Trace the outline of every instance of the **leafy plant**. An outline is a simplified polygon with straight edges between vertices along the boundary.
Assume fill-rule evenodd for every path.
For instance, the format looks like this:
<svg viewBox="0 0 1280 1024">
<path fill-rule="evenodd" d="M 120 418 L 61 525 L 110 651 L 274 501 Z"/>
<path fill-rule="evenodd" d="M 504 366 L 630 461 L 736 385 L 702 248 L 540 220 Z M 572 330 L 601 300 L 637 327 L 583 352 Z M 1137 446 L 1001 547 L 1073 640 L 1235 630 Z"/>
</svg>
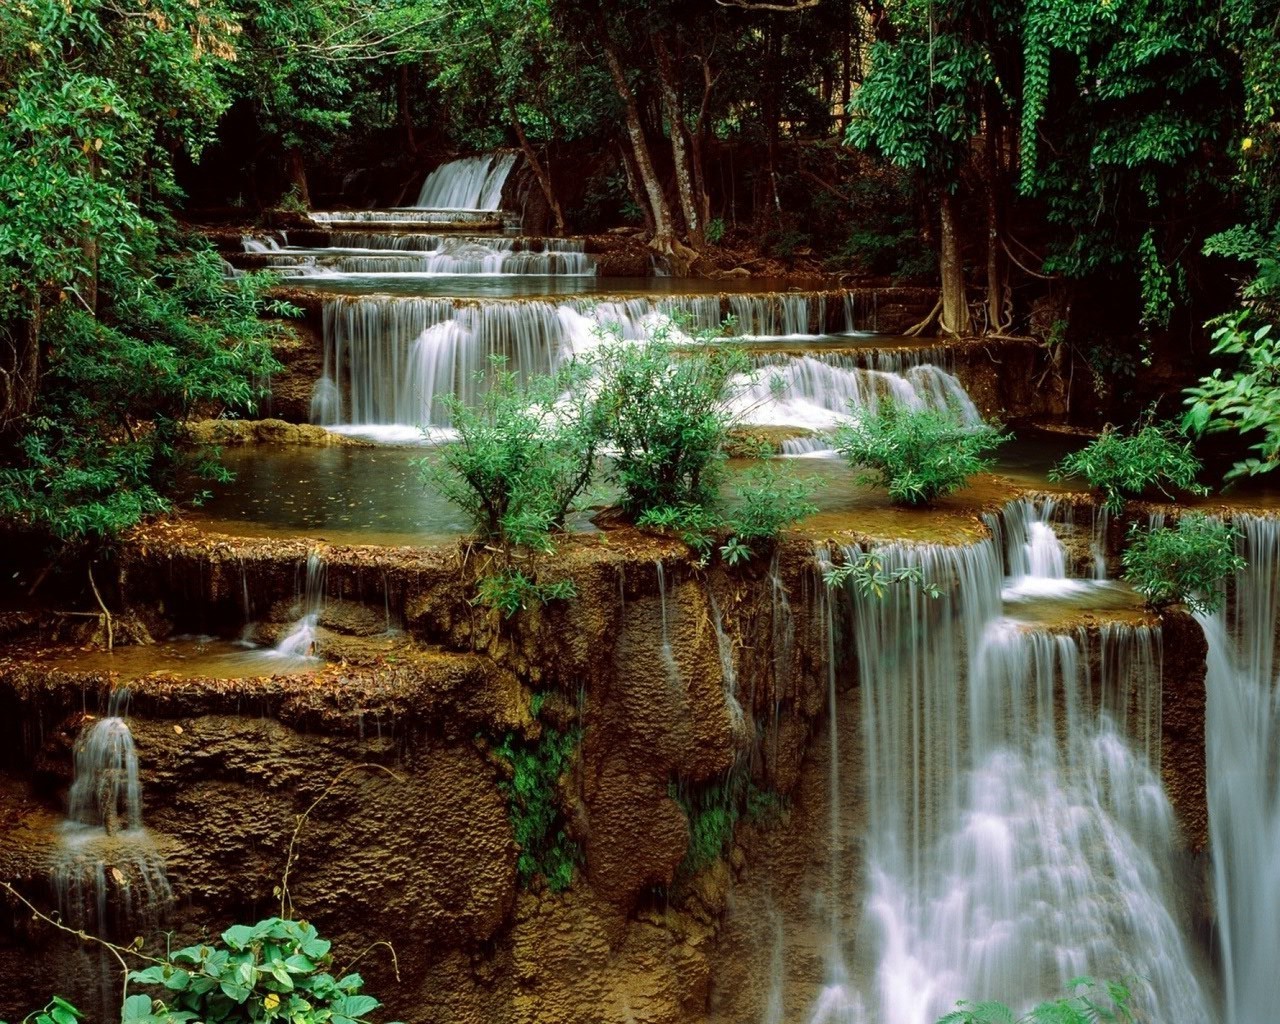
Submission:
<svg viewBox="0 0 1280 1024">
<path fill-rule="evenodd" d="M 526 381 L 507 369 L 502 357 L 493 357 L 488 372 L 477 375 L 477 382 L 487 387 L 480 405 L 471 407 L 455 394 L 443 398 L 458 436 L 457 442 L 444 446 L 437 461 L 424 460 L 420 465 L 423 478 L 464 511 L 492 553 L 479 577 L 477 603 L 500 610 L 507 618 L 530 604 L 576 597 L 573 581 L 537 582 L 536 556 L 554 551 L 553 531 L 558 531 L 592 479 L 603 434 L 600 408 L 585 388 L 590 369 L 584 364 L 572 361 L 552 375 L 537 375 Z M 520 551 L 527 553 L 522 563 L 517 561 Z"/>
<path fill-rule="evenodd" d="M 1153 608 L 1158 608 L 1177 603 L 1185 603 L 1194 613 L 1209 614 L 1221 607 L 1224 597 L 1222 586 L 1228 577 L 1246 566 L 1246 562 L 1235 550 L 1235 531 L 1217 519 L 1198 514 L 1187 514 L 1180 517 L 1176 526 L 1143 531 L 1134 523 L 1129 530 L 1129 543 L 1123 554 L 1125 577 Z"/>
<path fill-rule="evenodd" d="M 697 505 L 713 507 L 721 478 L 729 430 L 735 418 L 729 407 L 732 399 L 743 387 L 751 365 L 740 348 L 719 344 L 682 352 L 675 345 L 677 323 L 665 321 L 648 329 L 648 337 L 636 345 L 616 338 L 600 346 L 597 362 L 607 438 L 616 453 L 609 473 L 621 489 L 623 509 L 637 516 L 652 509 Z M 715 339 L 714 332 L 702 332 L 696 340 L 704 342 Z"/>
<path fill-rule="evenodd" d="M 687 502 L 677 505 L 664 505 L 645 509 L 636 519 L 636 525 L 640 527 L 674 532 L 687 544 L 699 554 L 704 565 L 709 560 L 714 543 L 714 535 L 723 525 L 722 517 L 716 509 L 699 503 Z"/>
<path fill-rule="evenodd" d="M 927 409 L 912 409 L 898 402 L 887 403 L 874 413 L 859 411 L 854 419 L 841 422 L 834 434 L 835 449 L 853 466 L 870 469 L 861 479 L 885 485 L 894 502 L 917 505 L 962 488 L 969 478 L 991 466 L 991 460 L 982 456 L 1008 439 L 998 426 L 985 423 L 974 426 L 964 425 L 953 413 Z"/>
<path fill-rule="evenodd" d="M 1071 477 L 1083 477 L 1091 487 L 1103 491 L 1105 507 L 1116 513 L 1123 507 L 1125 495 L 1140 495 L 1154 488 L 1171 497 L 1170 489 L 1199 494 L 1207 493 L 1207 489 L 1197 483 L 1196 478 L 1202 467 L 1192 448 L 1192 443 L 1171 424 L 1162 425 L 1147 423 L 1131 435 L 1125 435 L 1109 427 L 1086 447 L 1065 457 L 1049 474 L 1051 480 L 1059 481 Z"/>
<path fill-rule="evenodd" d="M 992 1001 L 976 1003 L 962 1001 L 957 1004 L 958 1009 L 942 1017 L 936 1024 L 1128 1024 L 1134 1020 L 1130 1006 L 1132 993 L 1124 983 L 1110 981 L 1098 981 L 1089 977 L 1080 977 L 1068 982 L 1067 990 L 1083 990 L 1039 1005 L 1021 1017 L 1003 1003 Z"/>
<path fill-rule="evenodd" d="M 58 996 L 54 996 L 46 1006 L 29 1014 L 22 1020 L 22 1024 L 76 1024 L 83 1019 L 85 1015 L 68 1001 Z"/>
<path fill-rule="evenodd" d="M 882 599 L 893 586 L 904 584 L 918 586 L 928 597 L 937 598 L 943 593 L 941 587 L 932 580 L 926 581 L 920 566 L 905 566 L 890 570 L 885 568 L 881 557 L 875 551 L 856 554 L 841 564 L 829 566 L 823 570 L 823 580 L 828 587 L 834 589 L 851 584 L 862 595 Z"/>
<path fill-rule="evenodd" d="M 552 891 L 563 891 L 571 884 L 581 854 L 576 844 L 568 837 L 560 808 L 559 781 L 572 762 L 581 741 L 581 730 L 575 728 L 562 733 L 545 726 L 536 744 L 526 744 L 509 732 L 494 752 L 511 765 L 512 777 L 498 784 L 508 801 L 508 813 L 518 848 L 517 869 L 522 883 L 527 885 L 540 876 Z"/>
<path fill-rule="evenodd" d="M 752 466 L 735 482 L 736 500 L 727 518 L 727 524 L 733 535 L 720 552 L 731 566 L 751 557 L 753 544 L 773 543 L 782 531 L 818 511 L 818 507 L 810 500 L 816 488 L 813 480 L 796 478 L 771 465 Z"/>
<path fill-rule="evenodd" d="M 510 618 L 518 611 L 527 609 L 530 605 L 539 605 L 560 600 L 571 600 L 577 597 L 577 590 L 573 580 L 569 579 L 546 583 L 532 579 L 518 569 L 506 567 L 482 576 L 478 583 L 478 592 L 475 603 L 501 612 L 505 618 Z"/>
<path fill-rule="evenodd" d="M 760 789 L 740 768 L 735 768 L 723 784 L 700 787 L 691 792 L 684 792 L 673 782 L 668 792 L 680 805 L 688 821 L 689 839 L 685 855 L 677 870 L 677 877 L 689 878 L 701 872 L 723 856 L 731 845 L 737 823 L 745 816 L 749 821 L 760 824 L 777 823 L 785 809 L 784 799 L 774 792 Z"/>
<path fill-rule="evenodd" d="M 381 1004 L 375 997 L 362 993 L 363 979 L 353 972 L 336 978 L 329 971 L 333 961 L 329 941 L 320 937 L 313 926 L 305 922 L 270 917 L 253 926 L 235 925 L 221 933 L 221 943 L 196 944 L 165 955 L 163 962 L 129 974 L 129 982 L 157 988 L 157 999 L 141 994 L 129 995 L 124 1002 L 123 1024 L 182 1024 L 197 1021 L 207 1024 L 255 1024 L 276 1020 L 293 1024 L 363 1024 Z"/>
<path fill-rule="evenodd" d="M 716 217 L 707 222 L 705 229 L 705 236 L 707 241 L 712 244 L 718 244 L 723 240 L 726 230 L 726 226 L 724 221 L 721 217 Z"/>
</svg>

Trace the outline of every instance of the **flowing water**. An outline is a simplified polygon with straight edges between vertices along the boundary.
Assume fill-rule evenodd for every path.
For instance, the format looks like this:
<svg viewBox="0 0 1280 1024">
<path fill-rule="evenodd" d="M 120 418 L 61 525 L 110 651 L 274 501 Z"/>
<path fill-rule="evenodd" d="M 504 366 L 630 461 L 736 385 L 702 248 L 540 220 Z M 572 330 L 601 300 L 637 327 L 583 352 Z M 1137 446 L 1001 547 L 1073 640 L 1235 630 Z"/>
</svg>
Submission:
<svg viewBox="0 0 1280 1024">
<path fill-rule="evenodd" d="M 71 927 L 118 942 L 130 942 L 135 936 L 156 930 L 172 900 L 164 860 L 144 828 L 137 756 L 131 730 L 124 716 L 129 692 L 117 689 L 111 696 L 107 716 L 89 722 L 76 741 L 73 780 L 68 799 L 68 814 L 61 831 L 60 844 L 49 875 L 61 919 Z M 84 1005 L 106 1008 L 118 999 L 116 961 L 105 952 L 79 948 L 67 964 L 64 993 L 88 1000 Z"/>
<path fill-rule="evenodd" d="M 300 616 L 275 645 L 274 653 L 283 659 L 309 659 L 317 656 L 317 633 L 320 615 L 324 610 L 327 575 L 327 566 L 319 550 L 313 550 L 309 554 L 305 564 L 299 594 Z"/>
<path fill-rule="evenodd" d="M 503 188 L 516 160 L 514 153 L 494 153 L 460 159 L 445 163 L 433 170 L 424 182 L 416 205 L 421 208 L 456 210 L 497 210 L 500 206 Z"/>
<path fill-rule="evenodd" d="M 1018 501 L 1005 508 L 998 535 L 970 546 L 892 545 L 876 549 L 887 569 L 910 568 L 943 588 L 937 600 L 910 583 L 893 586 L 883 600 L 852 591 L 851 643 L 860 692 L 864 778 L 831 781 L 832 792 L 857 783 L 866 798 L 865 907 L 857 937 L 836 933 L 836 968 L 813 1008 L 812 1018 L 930 1024 L 962 999 L 998 998 L 1021 1008 L 1058 993 L 1078 974 L 1134 978 L 1135 1000 L 1150 1021 L 1184 1024 L 1211 1019 L 1176 897 L 1179 872 L 1173 813 L 1158 776 L 1160 683 L 1159 627 L 1119 621 L 1093 634 L 1084 627 L 1050 628 L 1019 611 L 1029 595 L 1055 595 L 1088 583 L 1066 579 L 1066 559 L 1052 528 L 1053 507 Z M 856 1008 L 861 1000 L 871 1009 L 864 1019 Z"/>
<path fill-rule="evenodd" d="M 1233 520 L 1239 531 L 1238 549 L 1250 564 L 1235 577 L 1231 605 L 1222 614 L 1201 618 L 1209 645 L 1207 681 L 1207 746 L 1210 828 L 1220 949 L 1223 966 L 1227 1024 L 1256 1024 L 1273 1019 L 1280 1004 L 1280 973 L 1276 968 L 1276 954 L 1280 947 L 1280 718 L 1280 688 L 1277 677 L 1276 639 L 1280 610 L 1280 519 L 1241 514 Z"/>
</svg>

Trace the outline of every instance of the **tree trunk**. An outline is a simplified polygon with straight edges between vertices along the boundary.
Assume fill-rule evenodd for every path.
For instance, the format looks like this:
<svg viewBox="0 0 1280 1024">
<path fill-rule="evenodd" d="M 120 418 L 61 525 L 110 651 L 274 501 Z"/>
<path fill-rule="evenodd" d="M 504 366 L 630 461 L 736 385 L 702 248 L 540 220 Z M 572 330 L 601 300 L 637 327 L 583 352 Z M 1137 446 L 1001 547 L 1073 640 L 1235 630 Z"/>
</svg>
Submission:
<svg viewBox="0 0 1280 1024">
<path fill-rule="evenodd" d="M 654 166 L 644 131 L 636 98 L 629 85 L 615 46 L 602 27 L 600 32 L 603 50 L 616 89 L 624 105 L 626 127 L 639 184 L 643 189 L 653 221 L 653 237 L 651 245 L 664 254 L 671 255 L 678 252 L 672 222 L 672 214 Z M 683 272 L 683 266 L 673 266 L 673 272 Z M 683 258 L 673 262 L 684 263 Z"/>
<path fill-rule="evenodd" d="M 306 168 L 301 149 L 290 147 L 286 152 L 286 166 L 291 188 L 303 206 L 310 210 L 311 205 Z"/>
<path fill-rule="evenodd" d="M 653 237 L 655 228 L 653 215 L 639 182 L 633 153 L 628 143 L 619 142 L 619 148 L 622 158 L 628 190 L 633 201 L 642 214 L 647 232 Z"/>
<path fill-rule="evenodd" d="M 551 211 L 555 224 L 556 235 L 563 237 L 566 233 L 566 224 L 562 208 L 555 194 L 549 172 L 538 157 L 536 152 L 528 140 L 519 117 L 514 100 L 508 99 L 508 108 L 510 119 L 521 149 L 527 162 L 532 170 Z"/>
<path fill-rule="evenodd" d="M 987 284 L 986 311 L 989 332 L 999 332 L 1005 327 L 1005 266 L 1001 255 L 999 191 L 1002 182 L 996 149 L 995 126 L 989 114 L 986 120 L 983 144 L 984 176 L 987 229 Z"/>
<path fill-rule="evenodd" d="M 968 335 L 970 328 L 964 277 L 954 216 L 954 198 L 943 190 L 940 199 L 940 256 L 942 307 L 940 324 L 944 333 L 960 336 Z"/>
<path fill-rule="evenodd" d="M 9 432 L 10 428 L 29 412 L 37 393 L 40 374 L 40 333 L 42 314 L 40 299 L 35 296 L 28 318 L 15 319 L 6 325 L 0 325 L 0 439 Z"/>
<path fill-rule="evenodd" d="M 668 123 L 679 199 L 686 226 L 688 241 L 696 250 L 705 246 L 704 224 L 700 214 L 702 205 L 696 192 L 685 133 L 685 127 L 671 58 L 664 39 L 660 33 L 653 35 L 653 44 L 657 55 L 662 99 Z"/>
<path fill-rule="evenodd" d="M 409 100 L 408 83 L 408 65 L 400 65 L 397 88 L 398 105 L 400 117 L 405 130 L 406 145 L 409 152 L 415 154 L 418 149 Z"/>
<path fill-rule="evenodd" d="M 696 194 L 700 199 L 702 221 L 705 226 L 711 219 L 710 195 L 706 183 L 704 168 L 704 160 L 707 116 L 711 96 L 717 77 L 712 75 L 709 60 L 705 58 L 701 60 L 704 86 L 697 119 L 692 134 L 691 151 Z"/>
</svg>

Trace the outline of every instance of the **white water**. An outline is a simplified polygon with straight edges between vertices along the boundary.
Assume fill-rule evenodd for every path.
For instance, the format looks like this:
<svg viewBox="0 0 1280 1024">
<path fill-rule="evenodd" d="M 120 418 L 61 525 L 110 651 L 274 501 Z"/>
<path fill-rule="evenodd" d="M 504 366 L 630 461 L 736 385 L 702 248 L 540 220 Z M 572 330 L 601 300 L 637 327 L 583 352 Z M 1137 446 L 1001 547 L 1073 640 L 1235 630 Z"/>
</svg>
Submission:
<svg viewBox="0 0 1280 1024">
<path fill-rule="evenodd" d="M 1209 644 L 1207 682 L 1207 757 L 1211 847 L 1226 1004 L 1226 1024 L 1263 1024 L 1274 1019 L 1280 1002 L 1280 973 L 1275 959 L 1280 948 L 1280 682 L 1277 678 L 1276 639 L 1280 607 L 1280 520 L 1241 514 L 1233 519 L 1241 534 L 1237 549 L 1250 563 L 1236 578 L 1230 611 L 1201 619 Z"/>
<path fill-rule="evenodd" d="M 245 251 L 270 255 L 269 267 L 284 277 L 321 277 L 337 279 L 350 275 L 373 277 L 470 275 L 475 276 L 518 275 L 553 276 L 592 276 L 597 272 L 594 257 L 586 254 L 583 240 L 376 233 L 342 233 L 336 236 L 334 245 L 321 248 L 281 247 L 272 239 L 244 239 Z"/>
<path fill-rule="evenodd" d="M 455 210 L 497 210 L 500 205 L 503 186 L 517 159 L 513 153 L 496 153 L 465 158 L 448 162 L 438 167 L 428 175 L 422 187 L 416 205 L 421 208 Z"/>
<path fill-rule="evenodd" d="M 449 393 L 472 405 L 480 399 L 481 386 L 476 380 L 496 354 L 505 357 L 509 368 L 525 375 L 549 372 L 567 358 L 592 351 L 606 328 L 625 340 L 637 340 L 661 325 L 675 341 L 693 342 L 670 323 L 671 316 L 687 317 L 691 330 L 715 328 L 721 319 L 721 300 L 718 294 L 605 300 L 567 299 L 559 302 L 503 300 L 474 303 L 448 299 L 371 297 L 329 299 L 324 307 L 324 372 L 313 393 L 312 421 L 326 425 L 350 425 L 367 434 L 370 427 L 448 427 L 449 419 L 438 398 Z M 915 407 L 951 408 L 966 422 L 978 422 L 979 413 L 956 378 L 911 349 L 867 350 L 865 354 L 771 355 L 758 356 L 754 382 L 744 389 L 735 409 L 747 423 L 801 427 L 821 432 L 831 430 L 854 407 L 872 409 L 888 397 Z M 820 293 L 762 294 L 733 297 L 734 306 L 756 325 L 820 316 L 826 298 Z M 820 450 L 827 443 L 814 441 L 811 450 Z"/>
<path fill-rule="evenodd" d="M 1001 538 L 961 547 L 892 545 L 878 550 L 887 569 L 915 567 L 945 590 L 935 601 L 910 584 L 893 586 L 883 601 L 853 593 L 853 645 L 862 704 L 863 785 L 867 800 L 865 921 L 859 942 L 835 935 L 844 950 L 813 1010 L 813 1018 L 931 1024 L 962 999 L 999 999 L 1021 1008 L 1058 993 L 1077 974 L 1134 978 L 1135 1002 L 1150 1022 L 1189 1024 L 1209 1019 L 1182 922 L 1175 910 L 1177 866 L 1173 814 L 1157 773 L 1160 677 L 1158 629 L 1114 622 L 1094 639 L 1083 629 L 1057 633 L 1005 615 L 1006 567 L 1020 578 L 1064 579 L 1062 550 L 1036 527 L 1051 529 L 1045 509 L 1014 502 L 1006 511 Z M 861 1016 L 842 965 L 858 961 L 867 1016 Z M 1090 643 L 1099 643 L 1100 679 L 1090 678 Z"/>
<path fill-rule="evenodd" d="M 320 615 L 324 607 L 327 576 L 327 566 L 318 550 L 308 554 L 299 597 L 301 615 L 276 644 L 273 653 L 283 658 L 298 659 L 315 658 L 317 650 L 317 632 Z"/>
</svg>

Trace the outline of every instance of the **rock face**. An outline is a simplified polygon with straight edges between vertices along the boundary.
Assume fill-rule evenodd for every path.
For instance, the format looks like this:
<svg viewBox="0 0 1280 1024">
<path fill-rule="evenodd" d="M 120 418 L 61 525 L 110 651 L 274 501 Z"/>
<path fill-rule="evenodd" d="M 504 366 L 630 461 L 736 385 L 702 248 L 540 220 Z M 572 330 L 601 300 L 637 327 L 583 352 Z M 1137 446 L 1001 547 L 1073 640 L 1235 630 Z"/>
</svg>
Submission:
<svg viewBox="0 0 1280 1024">
<path fill-rule="evenodd" d="M 839 793 L 846 834 L 832 853 L 828 778 L 859 778 L 857 682 L 842 667 L 836 703 L 838 750 L 828 743 L 828 600 L 809 543 L 798 539 L 739 570 L 699 569 L 682 546 L 621 529 L 572 540 L 548 569 L 575 581 L 579 599 L 526 611 L 507 621 L 472 605 L 467 554 L 453 549 L 325 548 L 327 602 L 317 616 L 322 662 L 276 674 L 259 666 L 231 678 L 143 656 L 116 672 L 90 656 L 53 659 L 15 643 L 0 663 L 0 879 L 12 879 L 36 906 L 53 906 L 46 870 L 57 847 L 75 736 L 116 685 L 132 691 L 128 714 L 141 768 L 145 824 L 165 858 L 175 901 L 167 925 L 183 943 L 290 908 L 334 940 L 339 967 L 382 939 L 395 945 L 399 974 L 379 947 L 359 967 L 394 1019 L 445 1024 L 739 1021 L 762 1019 L 774 977 L 781 978 L 786 1020 L 800 1017 L 823 973 L 824 914 L 811 897 L 838 864 L 855 924 L 862 796 L 851 780 Z M 171 524 L 137 536 L 122 550 L 120 589 L 159 640 L 169 631 L 238 635 L 250 606 L 260 637 L 274 639 L 298 613 L 299 570 L 312 550 L 305 542 L 215 539 Z M 564 837 L 580 852 L 574 883 L 562 893 L 521 881 L 507 791 L 513 766 L 496 751 L 504 739 L 533 746 L 550 730 L 581 730 L 581 741 L 552 794 Z M 1203 831 L 1203 642 L 1180 620 L 1165 623 L 1165 777 L 1195 847 Z M 98 976 L 74 957 L 73 943 L 19 914 L 0 922 L 0 1016 L 16 1015 Z M 748 784 L 779 808 L 771 817 L 742 817 L 725 857 L 696 873 L 684 869 L 694 795 L 739 797 Z M 780 964 L 772 936 L 777 914 L 786 917 L 790 953 Z M 286 894 L 278 891 L 295 840 Z"/>
<path fill-rule="evenodd" d="M 217 678 L 164 667 L 127 681 L 97 669 L 16 656 L 0 663 L 0 730 L 7 739 L 0 793 L 21 795 L 12 814 L 30 825 L 0 842 L 0 877 L 17 879 L 36 906 L 52 905 L 46 873 L 83 707 L 98 708 L 112 684 L 127 682 L 132 694 L 128 717 L 140 759 L 147 829 L 163 850 L 176 903 L 167 923 L 179 941 L 206 939 L 228 925 L 280 911 L 278 889 L 295 827 L 298 834 L 286 899 L 351 959 L 380 938 L 396 945 L 400 982 L 385 957 L 371 955 L 359 968 L 394 1015 L 413 1021 L 690 1020 L 705 1011 L 711 982 L 714 926 L 728 887 L 700 894 L 697 914 L 680 909 L 689 881 L 678 876 L 690 837 L 686 810 L 672 794 L 718 785 L 731 775 L 755 776 L 760 787 L 799 778 L 804 742 L 764 753 L 781 720 L 802 741 L 821 707 L 819 666 L 797 652 L 823 648 L 804 620 L 775 621 L 777 587 L 799 594 L 812 583 L 807 546 L 782 551 L 773 574 L 730 578 L 696 570 L 681 547 L 619 531 L 569 550 L 558 563 L 577 583 L 580 599 L 504 620 L 475 608 L 453 551 L 328 550 L 328 601 L 319 617 L 320 644 L 334 661 L 289 674 Z M 298 611 L 292 594 L 303 549 L 269 542 L 209 543 L 179 529 L 131 544 L 124 557 L 122 588 L 134 604 L 162 610 L 171 630 L 234 631 L 240 627 L 245 586 L 265 619 L 256 628 L 269 639 Z M 520 883 L 504 781 L 512 769 L 493 749 L 507 734 L 531 743 L 547 728 L 581 728 L 583 739 L 556 796 L 565 829 L 581 853 L 575 883 L 563 893 Z M 22 980 L 0 992 L 0 1013 L 18 1013 L 54 989 L 69 992 L 68 942 L 24 920 L 0 942 L 0 972 Z M 785 657 L 751 636 L 788 635 Z M 718 624 L 734 653 L 727 685 Z M 405 632 L 387 637 L 385 604 Z M 19 971 L 28 943 L 42 954 Z"/>
</svg>

